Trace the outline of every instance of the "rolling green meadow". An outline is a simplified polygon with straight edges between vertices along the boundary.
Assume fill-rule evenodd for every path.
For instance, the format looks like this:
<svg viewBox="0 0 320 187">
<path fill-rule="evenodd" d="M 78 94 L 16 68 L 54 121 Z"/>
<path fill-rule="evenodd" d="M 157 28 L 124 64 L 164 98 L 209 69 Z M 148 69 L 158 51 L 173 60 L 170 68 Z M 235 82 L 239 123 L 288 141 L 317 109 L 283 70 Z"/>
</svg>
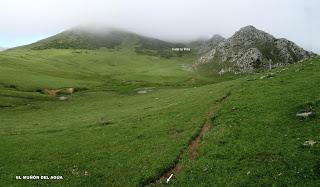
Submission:
<svg viewBox="0 0 320 187">
<path fill-rule="evenodd" d="M 199 72 L 193 70 L 192 65 L 197 57 L 195 52 L 178 56 L 167 57 L 136 52 L 127 48 L 119 49 L 104 48 L 96 49 L 50 49 L 32 50 L 25 47 L 0 52 L 0 186 L 152 186 L 320 186 L 320 130 L 319 126 L 320 96 L 320 58 L 313 58 L 289 66 L 247 75 L 217 75 L 209 69 Z M 203 136 L 195 158 L 190 159 L 190 144 L 199 134 L 206 120 L 208 120 L 210 128 Z M 31 175 L 63 176 L 63 180 L 17 180 L 15 176 L 29 176 Z M 179 163 L 181 167 L 168 184 L 161 177 Z M 56 95 L 49 95 L 46 90 L 74 88 L 75 93 L 60 92 Z M 296 113 L 311 109 L 316 115 L 306 118 L 296 118 Z M 208 108 L 212 108 L 214 115 L 208 119 Z M 311 146 L 304 143 L 311 140 L 317 143 Z"/>
</svg>

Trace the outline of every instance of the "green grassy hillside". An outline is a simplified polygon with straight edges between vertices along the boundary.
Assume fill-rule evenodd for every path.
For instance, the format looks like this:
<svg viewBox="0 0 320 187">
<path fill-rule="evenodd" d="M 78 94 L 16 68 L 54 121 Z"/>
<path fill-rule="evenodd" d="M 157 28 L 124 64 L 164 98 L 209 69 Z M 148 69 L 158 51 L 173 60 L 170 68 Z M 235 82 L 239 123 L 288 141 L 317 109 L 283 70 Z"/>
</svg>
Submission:
<svg viewBox="0 0 320 187">
<path fill-rule="evenodd" d="M 316 186 L 319 182 L 319 140 L 319 109 L 320 91 L 317 85 L 320 81 L 320 59 L 312 59 L 300 64 L 291 65 L 286 69 L 274 69 L 273 73 L 267 72 L 239 77 L 229 75 L 221 76 L 193 71 L 191 67 L 196 58 L 194 53 L 169 58 L 138 53 L 126 43 L 124 47 L 118 49 L 102 48 L 93 50 L 83 49 L 57 49 L 33 50 L 22 48 L 0 53 L 0 140 L 0 186 L 158 186 L 166 185 L 179 186 L 261 186 L 265 185 L 286 186 Z M 210 128 L 199 145 L 195 158 L 189 159 L 190 143 L 200 133 L 210 107 L 215 117 L 209 120 Z M 15 180 L 16 175 L 62 175 L 64 180 Z M 167 185 L 161 177 L 178 164 L 181 168 Z M 303 119 L 295 117 L 296 113 L 310 108 L 316 114 L 311 118 Z M 63 90 L 56 96 L 45 93 L 46 89 Z M 308 139 L 317 142 L 314 146 L 303 145 Z M 66 92 L 65 88 L 76 88 L 76 92 L 71 94 Z M 61 95 L 68 99 L 60 100 Z"/>
</svg>

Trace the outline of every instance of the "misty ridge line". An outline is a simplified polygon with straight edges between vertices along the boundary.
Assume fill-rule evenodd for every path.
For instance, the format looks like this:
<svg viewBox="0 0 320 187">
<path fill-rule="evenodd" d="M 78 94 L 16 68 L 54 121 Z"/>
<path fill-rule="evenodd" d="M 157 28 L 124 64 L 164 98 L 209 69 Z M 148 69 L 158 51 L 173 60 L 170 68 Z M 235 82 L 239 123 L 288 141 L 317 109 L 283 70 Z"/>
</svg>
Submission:
<svg viewBox="0 0 320 187">
<path fill-rule="evenodd" d="M 137 31 L 133 31 L 129 29 L 107 25 L 87 24 L 82 24 L 76 26 L 70 27 L 64 30 L 56 32 L 56 33 L 46 37 L 41 37 L 43 38 L 25 44 L 14 47 L 10 47 L 12 48 L 21 47 L 21 46 L 25 46 L 38 42 L 65 32 L 72 32 L 77 33 L 82 32 L 86 32 L 89 34 L 100 36 L 98 35 L 103 36 L 113 32 L 125 33 L 149 38 L 153 38 L 155 39 L 173 43 L 183 43 L 185 44 L 196 41 L 200 41 L 204 42 L 208 40 L 215 35 L 218 35 L 215 33 L 210 36 L 203 36 L 191 37 L 188 39 L 169 39 L 165 37 L 157 37 L 139 32 Z M 1 46 L 2 47 L 8 49 L 9 49 L 9 47 Z"/>
<path fill-rule="evenodd" d="M 181 40 L 177 39 L 175 40 L 171 39 L 167 39 L 160 37 L 154 37 L 150 35 L 140 33 L 140 32 L 131 31 L 130 29 L 120 28 L 122 27 L 116 27 L 108 25 L 96 24 L 82 24 L 80 25 L 74 26 L 67 29 L 61 32 L 59 32 L 48 37 L 45 37 L 41 39 L 34 42 L 31 42 L 27 44 L 18 46 L 16 47 L 11 47 L 14 48 L 21 47 L 30 45 L 35 43 L 40 42 L 58 35 L 62 33 L 69 32 L 78 33 L 85 32 L 88 34 L 94 35 L 102 37 L 107 36 L 108 34 L 116 32 L 117 33 L 129 34 L 157 40 L 166 42 L 175 43 L 187 44 L 187 45 L 195 42 L 200 43 L 205 43 L 218 36 L 219 37 L 223 37 L 221 38 L 227 39 L 231 38 L 234 34 L 243 28 L 248 27 L 255 27 L 254 25 L 250 25 L 244 26 L 234 31 L 231 36 L 227 37 L 224 36 L 226 35 L 214 33 L 209 37 L 201 36 L 188 39 Z M 6 50 L 11 48 L 2 47 L 2 49 L 0 45 L 0 51 Z"/>
</svg>

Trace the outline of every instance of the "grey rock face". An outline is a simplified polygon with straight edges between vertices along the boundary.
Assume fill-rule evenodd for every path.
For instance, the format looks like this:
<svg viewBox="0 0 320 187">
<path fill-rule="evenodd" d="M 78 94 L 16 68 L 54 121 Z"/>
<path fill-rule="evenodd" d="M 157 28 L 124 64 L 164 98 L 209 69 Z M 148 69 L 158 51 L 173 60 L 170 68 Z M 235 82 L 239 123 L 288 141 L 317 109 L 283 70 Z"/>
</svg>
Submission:
<svg viewBox="0 0 320 187">
<path fill-rule="evenodd" d="M 306 51 L 302 48 L 298 46 L 294 43 L 286 39 L 280 39 L 275 42 L 276 44 L 276 48 L 279 50 L 280 54 L 285 63 L 295 62 L 294 61 L 303 59 L 304 57 L 309 56 L 312 54 Z"/>
<path fill-rule="evenodd" d="M 243 72 L 253 72 L 255 67 L 256 66 L 257 66 L 262 62 L 263 56 L 259 49 L 255 48 L 251 48 L 240 54 L 241 56 L 235 60 L 234 60 L 238 68 L 238 71 Z"/>
<path fill-rule="evenodd" d="M 314 55 L 313 53 L 306 51 L 289 40 L 283 39 L 277 39 L 271 35 L 252 26 L 247 26 L 242 28 L 231 37 L 225 40 L 222 40 L 214 45 L 210 46 L 211 50 L 200 56 L 198 60 L 194 65 L 195 68 L 202 65 L 210 63 L 214 63 L 220 68 L 219 73 L 223 72 L 244 73 L 249 73 L 254 72 L 258 69 L 262 68 L 264 69 L 287 65 L 287 64 L 294 63 Z"/>
</svg>

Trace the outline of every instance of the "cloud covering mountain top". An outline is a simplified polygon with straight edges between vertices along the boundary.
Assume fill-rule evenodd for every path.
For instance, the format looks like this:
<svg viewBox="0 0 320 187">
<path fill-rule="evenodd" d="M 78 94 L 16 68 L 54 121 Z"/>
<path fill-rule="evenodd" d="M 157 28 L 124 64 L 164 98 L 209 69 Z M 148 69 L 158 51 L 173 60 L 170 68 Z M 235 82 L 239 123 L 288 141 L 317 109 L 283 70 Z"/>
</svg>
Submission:
<svg viewBox="0 0 320 187">
<path fill-rule="evenodd" d="M 320 30 L 320 23 L 318 20 L 320 13 L 317 9 L 320 5 L 320 1 L 314 0 L 303 1 L 301 0 L 265 0 L 261 1 L 251 0 L 245 0 L 241 1 L 235 0 L 200 0 L 196 1 L 188 0 L 138 0 L 134 1 L 128 0 L 43 0 L 3 0 L 0 4 L 1 8 L 0 15 L 0 46 L 7 46 L 12 47 L 18 45 L 30 43 L 78 25 L 105 25 L 128 30 L 149 36 L 167 40 L 189 40 L 201 37 L 210 37 L 215 34 L 219 34 L 225 37 L 229 37 L 232 33 L 245 25 L 253 25 L 266 31 L 272 33 L 279 38 L 287 38 L 295 42 L 305 48 L 316 52 L 320 52 L 320 37 L 317 37 L 317 31 Z"/>
</svg>

